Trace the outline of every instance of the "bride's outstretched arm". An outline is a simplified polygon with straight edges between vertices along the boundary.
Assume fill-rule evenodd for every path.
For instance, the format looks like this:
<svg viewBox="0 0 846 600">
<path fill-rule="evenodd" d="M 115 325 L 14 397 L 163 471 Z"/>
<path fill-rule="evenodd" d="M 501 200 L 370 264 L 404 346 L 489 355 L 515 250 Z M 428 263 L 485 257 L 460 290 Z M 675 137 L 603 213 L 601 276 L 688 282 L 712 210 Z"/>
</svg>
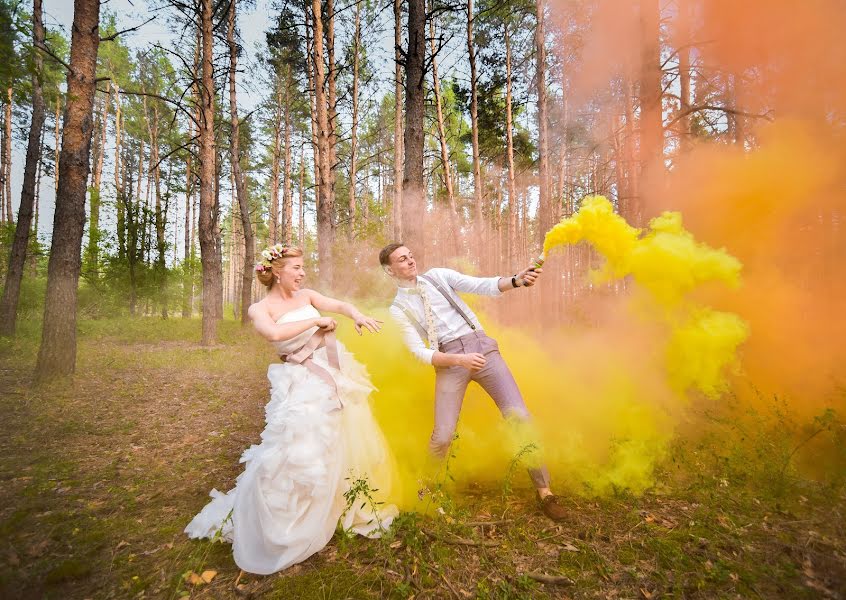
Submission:
<svg viewBox="0 0 846 600">
<path fill-rule="evenodd" d="M 364 328 L 376 334 L 380 329 L 383 321 L 367 316 L 360 312 L 353 304 L 325 296 L 313 290 L 305 290 L 309 295 L 312 305 L 320 311 L 337 313 L 348 317 L 354 321 L 356 330 L 360 336 Z"/>
<path fill-rule="evenodd" d="M 336 324 L 333 319 L 326 317 L 318 317 L 279 324 L 274 322 L 267 311 L 253 304 L 249 309 L 248 313 L 256 330 L 269 341 L 284 341 L 295 337 L 305 331 L 316 326 L 330 331 L 335 329 Z"/>
</svg>

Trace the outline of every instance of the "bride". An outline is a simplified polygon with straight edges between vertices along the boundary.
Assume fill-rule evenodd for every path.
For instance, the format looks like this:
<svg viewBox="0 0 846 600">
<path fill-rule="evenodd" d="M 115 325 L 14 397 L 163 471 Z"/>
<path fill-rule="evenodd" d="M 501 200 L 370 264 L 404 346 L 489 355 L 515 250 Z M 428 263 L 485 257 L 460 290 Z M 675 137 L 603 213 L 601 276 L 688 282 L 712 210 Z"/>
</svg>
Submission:
<svg viewBox="0 0 846 600">
<path fill-rule="evenodd" d="M 334 338 L 336 320 L 322 316 L 318 310 L 345 315 L 354 321 L 356 331 L 379 332 L 381 321 L 363 315 L 352 305 L 300 287 L 305 276 L 302 250 L 278 244 L 262 252 L 263 261 L 256 266 L 257 279 L 269 289 L 267 297 L 249 307 L 249 315 L 257 331 L 272 343 L 284 362 L 270 365 L 268 372 L 272 395 L 266 407 L 266 426 L 261 435 L 261 443 L 246 450 L 240 459 L 246 466 L 227 495 L 212 489 L 211 500 L 184 530 L 192 538 L 222 538 L 233 543 L 234 560 L 242 570 L 257 574 L 270 574 L 300 562 L 322 549 L 329 541 L 339 523 L 345 530 L 377 538 L 398 513 L 395 506 L 383 504 L 381 500 L 390 496 L 393 465 L 385 440 L 371 413 L 367 398 L 373 389 L 365 368 Z"/>
</svg>

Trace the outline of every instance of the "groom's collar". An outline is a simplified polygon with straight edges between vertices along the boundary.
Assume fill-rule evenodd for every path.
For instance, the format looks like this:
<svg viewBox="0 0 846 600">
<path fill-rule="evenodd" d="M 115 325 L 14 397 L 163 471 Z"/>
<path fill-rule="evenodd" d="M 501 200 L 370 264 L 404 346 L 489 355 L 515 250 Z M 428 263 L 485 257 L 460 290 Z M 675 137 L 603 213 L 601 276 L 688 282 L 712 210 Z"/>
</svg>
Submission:
<svg viewBox="0 0 846 600">
<path fill-rule="evenodd" d="M 416 285 L 409 287 L 397 286 L 398 294 L 407 294 L 411 292 L 416 292 Z M 415 280 L 418 285 L 421 279 L 418 275 Z"/>
</svg>

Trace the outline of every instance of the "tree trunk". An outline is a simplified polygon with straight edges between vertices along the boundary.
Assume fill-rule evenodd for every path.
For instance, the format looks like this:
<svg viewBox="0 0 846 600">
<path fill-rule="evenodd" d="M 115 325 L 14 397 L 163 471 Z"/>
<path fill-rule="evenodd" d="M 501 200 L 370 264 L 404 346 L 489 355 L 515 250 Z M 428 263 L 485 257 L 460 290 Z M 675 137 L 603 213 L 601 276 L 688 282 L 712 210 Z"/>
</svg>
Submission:
<svg viewBox="0 0 846 600">
<path fill-rule="evenodd" d="M 680 112 L 684 115 L 678 122 L 679 138 L 679 148 L 682 153 L 689 150 L 691 146 L 690 115 L 686 113 L 690 107 L 691 92 L 690 88 L 691 76 L 691 66 L 690 61 L 691 53 L 690 18 L 690 4 L 684 3 L 678 7 L 676 38 L 676 45 L 678 49 L 679 63 Z"/>
<path fill-rule="evenodd" d="M 13 215 L 11 193 L 12 129 L 13 88 L 10 86 L 6 91 L 7 96 L 6 100 L 4 126 L 3 153 L 3 177 L 5 204 L 6 219 L 9 224 L 13 223 Z"/>
<path fill-rule="evenodd" d="M 433 79 L 433 88 L 435 97 L 436 113 L 444 181 L 447 193 L 450 214 L 449 233 L 450 237 L 449 252 L 457 254 L 457 225 L 455 221 L 458 217 L 456 208 L 451 171 L 451 167 L 444 123 L 440 83 L 438 78 L 435 39 L 434 16 L 430 21 L 431 64 Z"/>
<path fill-rule="evenodd" d="M 425 216 L 426 210 L 424 172 L 425 60 L 426 56 L 425 40 L 426 32 L 425 0 L 409 0 L 408 5 L 406 69 L 405 108 L 406 124 L 403 144 L 405 155 L 403 183 L 403 223 L 406 235 L 406 241 L 416 255 L 417 263 L 425 265 L 426 244 L 425 235 Z"/>
<path fill-rule="evenodd" d="M 517 219 L 519 207 L 518 200 L 516 196 L 515 175 L 513 144 L 512 80 L 510 32 L 507 21 L 504 26 L 504 36 L 506 55 L 506 129 L 507 151 L 506 155 L 508 174 L 508 226 L 507 230 L 508 248 L 508 257 L 509 263 L 513 264 L 516 258 L 517 234 Z"/>
<path fill-rule="evenodd" d="M 100 193 L 107 137 L 108 122 L 111 94 L 107 91 L 103 98 L 103 107 L 99 117 L 96 130 L 98 135 L 94 149 L 94 162 L 95 166 L 91 190 L 89 196 L 89 230 L 88 245 L 86 249 L 86 278 L 96 281 L 99 276 L 99 245 L 101 235 L 99 225 L 100 203 Z"/>
<path fill-rule="evenodd" d="M 640 136 L 641 168 L 643 172 L 663 170 L 663 135 L 661 66 L 660 51 L 659 0 L 640 0 L 641 54 L 640 93 Z M 638 198 L 634 208 L 634 225 L 638 227 L 642 225 L 644 219 L 642 203 Z"/>
<path fill-rule="evenodd" d="M 203 285 L 202 322 L 202 345 L 214 345 L 217 340 L 217 325 L 218 311 L 221 293 L 221 257 L 218 242 L 218 209 L 216 189 L 217 170 L 216 165 L 217 158 L 214 125 L 215 89 L 213 55 L 214 36 L 213 25 L 213 0 L 200 0 L 200 24 L 202 48 L 201 55 L 200 118 L 199 147 L 200 173 L 199 240 L 201 255 Z"/>
<path fill-rule="evenodd" d="M 282 146 L 283 110 L 283 99 L 282 88 L 284 84 L 281 79 L 277 77 L 276 104 L 274 108 L 273 125 L 273 141 L 271 157 L 271 172 L 269 181 L 270 193 L 270 213 L 268 223 L 268 241 L 271 245 L 277 242 L 279 219 L 279 194 Z"/>
<path fill-rule="evenodd" d="M 403 226 L 402 189 L 403 165 L 403 117 L 400 99 L 402 95 L 402 76 L 401 55 L 402 32 L 401 13 L 401 0 L 394 0 L 394 6 L 395 34 L 394 38 L 395 48 L 395 109 L 394 132 L 394 193 L 392 209 L 393 223 L 393 236 L 395 241 L 400 241 L 404 235 Z"/>
<path fill-rule="evenodd" d="M 100 0 L 75 0 L 70 62 L 71 69 L 67 76 L 67 102 L 63 125 L 63 138 L 59 164 L 59 176 L 62 184 L 57 194 L 50 256 L 42 336 L 36 368 L 36 378 L 40 381 L 73 373 L 76 361 L 76 326 L 77 290 L 81 264 L 81 244 L 85 221 L 86 186 L 89 173 L 93 104 L 96 85 L 96 62 L 99 43 L 99 22 Z"/>
<path fill-rule="evenodd" d="M 356 185 L 357 181 L 356 164 L 358 112 L 359 61 L 361 32 L 360 21 L 360 3 L 356 3 L 354 36 L 353 41 L 353 74 L 352 97 L 352 117 L 351 140 L 350 169 L 349 196 L 349 223 L 348 236 L 352 241 L 356 228 Z"/>
<path fill-rule="evenodd" d="M 319 158 L 317 171 L 318 187 L 317 215 L 318 257 L 320 280 L 323 285 L 331 288 L 332 280 L 332 253 L 333 237 L 330 153 L 331 133 L 329 126 L 327 101 L 325 91 L 326 80 L 323 59 L 323 36 L 320 0 L 312 0 L 314 32 L 314 52 L 313 56 L 315 100 L 317 123 L 317 137 Z"/>
<path fill-rule="evenodd" d="M 335 19 L 334 0 L 325 0 L 326 11 L 325 16 L 327 25 L 325 30 L 326 42 L 327 64 L 328 68 L 326 74 L 328 134 L 328 156 L 330 205 L 332 209 L 329 214 L 332 231 L 332 239 L 334 242 L 335 216 L 335 206 L 336 168 L 338 163 L 337 154 L 337 131 L 338 125 L 336 80 L 337 82 L 337 68 L 335 58 Z"/>
<path fill-rule="evenodd" d="M 239 118 L 237 112 L 236 84 L 237 56 L 237 45 L 235 41 L 236 0 L 231 0 L 228 21 L 227 39 L 229 50 L 230 65 L 229 74 L 229 97 L 231 128 L 230 158 L 243 231 L 244 249 L 244 260 L 241 278 L 241 307 L 240 316 L 242 325 L 248 324 L 249 319 L 247 312 L 252 301 L 252 287 L 254 252 L 255 245 L 250 212 L 249 201 L 240 162 Z"/>
<path fill-rule="evenodd" d="M 478 111 L 477 85 L 478 81 L 477 75 L 475 45 L 473 39 L 473 24 L 475 17 L 473 13 L 473 0 L 468 0 L 467 13 L 467 41 L 470 70 L 470 90 L 471 94 L 470 101 L 471 130 L 473 169 L 474 191 L 474 215 L 477 243 L 482 241 L 484 230 L 482 207 L 483 202 L 482 189 L 481 164 L 479 146 Z"/>
<path fill-rule="evenodd" d="M 15 332 L 17 311 L 20 294 L 20 288 L 26 261 L 26 255 L 30 237 L 37 181 L 37 173 L 41 155 L 41 135 L 45 117 L 45 107 L 41 87 L 42 58 L 40 49 L 34 52 L 34 68 L 32 78 L 32 115 L 24 171 L 24 176 L 16 226 L 2 298 L 0 302 L 0 336 L 12 336 Z M 44 28 L 42 18 L 42 0 L 33 0 L 33 41 L 36 48 L 44 46 Z"/>
<path fill-rule="evenodd" d="M 191 204 L 194 193 L 193 154 L 189 150 L 187 154 L 186 167 L 186 186 L 184 232 L 184 250 L 182 290 L 182 318 L 190 318 L 192 314 L 193 283 L 191 273 Z M 188 119 L 188 140 L 193 139 L 194 126 L 193 121 Z"/>
<path fill-rule="evenodd" d="M 305 226 L 304 222 L 305 214 L 305 210 L 304 206 L 305 202 L 305 188 L 304 184 L 305 166 L 304 144 L 301 148 L 299 171 L 299 212 L 298 235 L 298 241 L 301 248 L 305 249 Z"/>
<path fill-rule="evenodd" d="M 313 161 L 315 197 L 316 210 L 320 195 L 319 188 L 320 150 L 318 140 L 318 116 L 316 100 L 314 56 L 314 38 L 313 17 L 309 10 L 305 10 L 306 62 L 307 78 L 308 76 L 309 100 L 312 155 Z"/>
<path fill-rule="evenodd" d="M 292 245 L 293 212 L 292 183 L 291 179 L 293 174 L 292 165 L 292 159 L 291 136 L 292 131 L 291 114 L 291 89 L 293 85 L 291 74 L 291 68 L 289 64 L 286 71 L 285 89 L 284 132 L 285 174 L 283 188 L 283 240 L 286 245 Z"/>
<path fill-rule="evenodd" d="M 553 210 L 550 192 L 548 126 L 546 68 L 545 10 L 544 0 L 537 0 L 536 5 L 537 17 L 537 25 L 535 35 L 536 57 L 536 74 L 538 113 L 538 162 L 539 184 L 539 220 L 538 241 L 542 246 L 545 234 L 553 226 Z"/>
</svg>

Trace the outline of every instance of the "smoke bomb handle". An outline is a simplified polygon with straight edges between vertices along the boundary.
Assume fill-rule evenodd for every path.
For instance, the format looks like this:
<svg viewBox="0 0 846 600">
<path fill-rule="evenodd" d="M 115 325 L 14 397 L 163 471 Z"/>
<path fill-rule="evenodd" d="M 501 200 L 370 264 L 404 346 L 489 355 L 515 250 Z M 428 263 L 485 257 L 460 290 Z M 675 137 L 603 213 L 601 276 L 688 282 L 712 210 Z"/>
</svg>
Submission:
<svg viewBox="0 0 846 600">
<path fill-rule="evenodd" d="M 541 255 L 534 260 L 529 270 L 534 271 L 542 267 L 545 261 L 545 256 Z"/>
</svg>

